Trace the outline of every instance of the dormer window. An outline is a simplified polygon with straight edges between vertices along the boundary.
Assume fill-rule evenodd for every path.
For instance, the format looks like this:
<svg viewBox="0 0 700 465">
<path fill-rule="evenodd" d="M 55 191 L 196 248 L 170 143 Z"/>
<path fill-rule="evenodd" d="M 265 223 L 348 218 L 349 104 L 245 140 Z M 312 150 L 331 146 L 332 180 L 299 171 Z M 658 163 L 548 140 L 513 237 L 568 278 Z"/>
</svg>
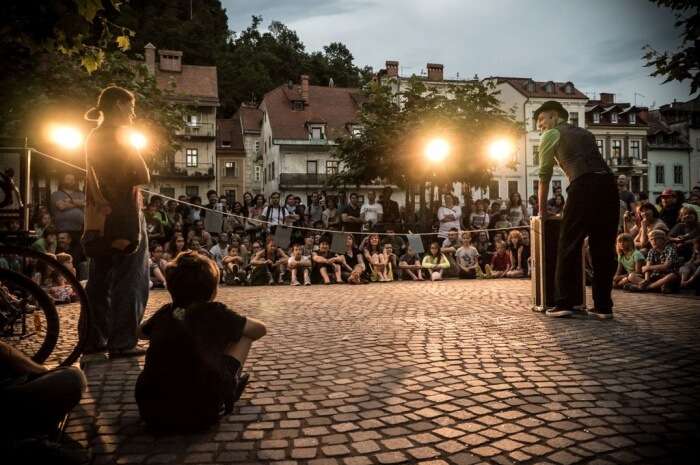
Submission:
<svg viewBox="0 0 700 465">
<path fill-rule="evenodd" d="M 325 139 L 325 135 L 324 126 L 322 125 L 312 125 L 309 127 L 309 131 L 310 139 L 315 140 L 323 140 Z"/>
<path fill-rule="evenodd" d="M 554 86 L 552 82 L 549 82 L 545 84 L 545 91 L 548 93 L 553 93 L 554 91 Z"/>
<path fill-rule="evenodd" d="M 566 94 L 572 94 L 573 92 L 573 85 L 570 83 L 566 83 L 565 87 L 564 89 Z"/>
<path fill-rule="evenodd" d="M 527 88 L 528 92 L 534 92 L 535 90 L 535 83 L 531 80 L 530 79 L 527 83 Z"/>
<path fill-rule="evenodd" d="M 618 123 L 618 114 L 616 113 L 611 113 L 611 123 L 616 124 Z"/>
<path fill-rule="evenodd" d="M 303 111 L 304 109 L 304 102 L 300 100 L 298 100 L 293 102 L 293 110 L 296 111 Z"/>
<path fill-rule="evenodd" d="M 359 125 L 350 125 L 350 132 L 353 138 L 354 137 L 360 137 L 362 133 L 362 127 Z"/>
<path fill-rule="evenodd" d="M 594 112 L 593 115 L 593 123 L 598 124 L 600 123 L 600 113 L 598 112 Z"/>
<path fill-rule="evenodd" d="M 631 112 L 629 114 L 629 124 L 636 124 L 636 114 Z"/>
</svg>

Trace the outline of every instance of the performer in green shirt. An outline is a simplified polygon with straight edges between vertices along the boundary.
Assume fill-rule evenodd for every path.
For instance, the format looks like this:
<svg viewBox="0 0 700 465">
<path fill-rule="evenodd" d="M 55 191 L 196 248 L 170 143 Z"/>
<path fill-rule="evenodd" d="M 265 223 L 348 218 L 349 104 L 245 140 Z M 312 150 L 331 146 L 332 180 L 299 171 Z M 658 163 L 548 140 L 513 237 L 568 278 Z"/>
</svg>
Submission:
<svg viewBox="0 0 700 465">
<path fill-rule="evenodd" d="M 616 265 L 615 245 L 619 216 L 619 205 L 618 192 L 612 172 L 600 154 L 593 134 L 587 130 L 567 124 L 568 113 L 558 101 L 547 101 L 536 110 L 534 115 L 538 128 L 542 133 L 540 145 L 539 194 L 539 211 L 542 219 L 547 220 L 547 198 L 555 160 L 569 179 L 568 197 L 563 212 L 559 241 L 555 279 L 555 307 L 546 311 L 550 317 L 572 316 L 575 306 L 580 305 L 581 261 L 583 240 L 588 237 L 593 270 L 593 292 L 594 308 L 588 311 L 590 315 L 602 319 L 612 318 L 612 303 L 611 294 Z"/>
</svg>

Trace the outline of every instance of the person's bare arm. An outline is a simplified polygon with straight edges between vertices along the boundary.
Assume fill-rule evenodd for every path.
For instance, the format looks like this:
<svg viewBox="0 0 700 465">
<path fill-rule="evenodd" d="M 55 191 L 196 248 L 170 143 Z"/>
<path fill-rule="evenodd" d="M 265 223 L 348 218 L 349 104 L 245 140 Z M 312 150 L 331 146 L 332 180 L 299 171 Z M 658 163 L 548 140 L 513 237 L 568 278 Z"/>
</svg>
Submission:
<svg viewBox="0 0 700 465">
<path fill-rule="evenodd" d="M 265 324 L 260 321 L 250 317 L 246 317 L 246 323 L 243 330 L 243 336 L 253 340 L 258 340 L 266 335 L 267 331 Z"/>
<path fill-rule="evenodd" d="M 39 374 L 47 371 L 47 368 L 34 362 L 23 353 L 3 341 L 0 340 L 0 363 L 19 373 L 30 374 Z"/>
<path fill-rule="evenodd" d="M 267 264 L 267 260 L 263 258 L 264 256 L 264 252 L 258 252 L 251 260 L 251 264 L 256 266 L 263 265 Z"/>
</svg>

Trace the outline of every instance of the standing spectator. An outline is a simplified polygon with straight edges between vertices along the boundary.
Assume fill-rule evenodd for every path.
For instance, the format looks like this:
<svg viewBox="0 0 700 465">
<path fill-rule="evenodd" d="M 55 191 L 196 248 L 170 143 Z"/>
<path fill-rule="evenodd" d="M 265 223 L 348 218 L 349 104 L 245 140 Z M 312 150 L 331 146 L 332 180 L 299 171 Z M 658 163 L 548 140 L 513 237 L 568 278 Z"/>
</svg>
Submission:
<svg viewBox="0 0 700 465">
<path fill-rule="evenodd" d="M 636 199 L 634 194 L 628 190 L 628 178 L 623 174 L 618 176 L 617 181 L 617 185 L 619 194 L 619 198 L 626 206 L 626 210 L 630 212 L 634 212 L 636 205 Z"/>
<path fill-rule="evenodd" d="M 537 195 L 533 194 L 528 199 L 528 205 L 527 207 L 529 216 L 531 217 L 540 215 L 539 214 L 538 204 L 538 200 Z"/>
<path fill-rule="evenodd" d="M 298 207 L 297 197 L 291 194 L 286 196 L 283 215 L 284 219 L 283 223 L 288 226 L 301 226 L 302 215 L 299 214 L 297 209 Z"/>
<path fill-rule="evenodd" d="M 145 221 L 141 208 L 141 198 L 138 186 L 150 182 L 149 170 L 139 152 L 120 136 L 130 127 L 134 118 L 135 98 L 126 90 L 112 85 L 101 92 L 97 106 L 86 114 L 87 119 L 100 122 L 86 140 L 87 193 L 84 243 L 91 256 L 88 281 L 86 290 L 92 313 L 84 354 L 89 359 L 93 352 L 100 358 L 105 357 L 101 353 L 108 349 L 110 356 L 127 356 L 144 354 L 137 346 L 136 331 L 143 315 L 149 292 L 148 243 Z"/>
<path fill-rule="evenodd" d="M 475 203 L 475 211 L 471 213 L 469 221 L 471 229 L 486 229 L 490 222 L 489 214 L 485 210 L 483 201 L 479 198 Z"/>
<path fill-rule="evenodd" d="M 368 231 L 372 231 L 376 224 L 382 222 L 383 214 L 383 208 L 381 204 L 376 201 L 376 194 L 374 191 L 370 191 L 367 196 L 367 202 L 361 206 L 360 215 Z"/>
<path fill-rule="evenodd" d="M 336 201 L 333 197 L 327 197 L 325 202 L 326 204 L 326 209 L 322 213 L 322 219 L 324 229 L 339 231 L 341 228 L 341 215 L 337 208 Z"/>
<path fill-rule="evenodd" d="M 382 207 L 383 215 L 383 223 L 395 224 L 400 222 L 400 215 L 398 203 L 391 198 L 393 191 L 390 186 L 386 186 L 383 190 L 382 197 L 380 203 Z"/>
<path fill-rule="evenodd" d="M 508 221 L 512 227 L 525 226 L 529 225 L 529 218 L 526 206 L 523 204 L 521 196 L 518 192 L 512 192 L 510 196 L 507 211 Z"/>
<path fill-rule="evenodd" d="M 358 202 L 358 195 L 355 193 L 351 193 L 349 197 L 350 201 L 345 207 L 341 214 L 341 218 L 344 231 L 355 233 L 360 232 L 362 227 L 363 222 L 361 212 L 361 207 Z"/>
<path fill-rule="evenodd" d="M 460 230 L 461 209 L 455 203 L 454 197 L 449 193 L 444 196 L 445 205 L 440 207 L 437 212 L 437 216 L 439 223 L 438 238 L 443 239 L 448 238 L 448 232 L 452 229 Z"/>
<path fill-rule="evenodd" d="M 281 195 L 278 191 L 271 194 L 269 204 L 262 210 L 262 216 L 267 223 L 266 226 L 269 233 L 274 233 L 274 229 L 277 225 L 284 224 L 285 211 L 285 207 L 279 204 Z"/>
<path fill-rule="evenodd" d="M 265 219 L 264 213 L 265 211 L 265 197 L 261 194 L 257 194 L 254 199 L 253 206 L 248 208 L 248 220 L 246 223 L 246 230 L 252 241 L 256 235 L 266 228 L 265 224 L 260 221 Z"/>
<path fill-rule="evenodd" d="M 321 221 L 322 221 L 323 206 L 321 205 L 319 193 L 314 191 L 311 195 L 310 203 L 307 210 L 308 223 L 312 225 Z"/>
<path fill-rule="evenodd" d="M 204 212 L 201 207 L 202 201 L 199 196 L 193 196 L 189 201 L 192 205 L 188 207 L 188 215 L 186 219 L 186 225 L 189 226 L 193 225 L 197 221 L 201 220 L 205 217 Z"/>
<path fill-rule="evenodd" d="M 450 268 L 450 264 L 446 256 L 440 252 L 440 246 L 437 241 L 433 241 L 430 245 L 429 252 L 425 254 L 422 263 L 422 268 L 426 270 L 430 275 L 431 281 L 438 281 L 443 279 L 443 272 Z"/>
<path fill-rule="evenodd" d="M 239 228 L 243 228 L 245 231 L 246 225 L 246 214 L 244 211 L 243 206 L 241 202 L 235 201 L 230 212 L 228 212 L 232 214 L 224 216 L 223 225 L 223 232 L 230 233 Z"/>
<path fill-rule="evenodd" d="M 554 197 L 548 200 L 547 205 L 547 210 L 548 214 L 553 215 L 559 215 L 563 213 L 565 205 L 565 200 L 562 194 L 560 193 L 554 195 Z"/>
<path fill-rule="evenodd" d="M 152 199 L 149 203 L 144 215 L 146 223 L 146 227 L 149 243 L 157 242 L 162 243 L 165 239 L 165 229 L 160 212 L 158 212 L 156 203 Z"/>
<path fill-rule="evenodd" d="M 483 274 L 479 265 L 479 253 L 475 247 L 471 245 L 471 234 L 466 231 L 462 233 L 461 245 L 457 250 L 455 255 L 457 264 L 459 268 L 459 278 L 464 279 L 474 279 L 483 275 Z"/>
<path fill-rule="evenodd" d="M 183 219 L 179 209 L 178 208 L 178 202 L 173 200 L 169 200 L 166 204 L 164 213 L 165 219 L 165 227 L 166 239 L 170 240 L 175 231 L 176 227 L 179 224 L 181 228 L 183 224 Z"/>
<path fill-rule="evenodd" d="M 65 174 L 63 181 L 59 186 L 58 190 L 51 195 L 51 203 L 55 228 L 60 232 L 68 232 L 74 237 L 74 242 L 78 242 L 82 231 L 84 222 L 85 194 L 79 191 L 75 176 L 72 174 Z"/>
<path fill-rule="evenodd" d="M 682 201 L 679 202 L 678 193 L 669 188 L 663 191 L 661 195 L 661 208 L 659 216 L 669 228 L 673 228 L 678 221 L 679 213 L 682 206 Z"/>
</svg>

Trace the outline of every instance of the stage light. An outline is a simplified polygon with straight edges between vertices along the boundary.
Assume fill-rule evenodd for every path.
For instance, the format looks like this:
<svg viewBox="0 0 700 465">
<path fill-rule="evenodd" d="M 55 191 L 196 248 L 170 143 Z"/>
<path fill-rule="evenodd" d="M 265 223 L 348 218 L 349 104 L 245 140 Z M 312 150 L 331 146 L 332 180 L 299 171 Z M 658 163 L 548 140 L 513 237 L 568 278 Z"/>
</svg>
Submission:
<svg viewBox="0 0 700 465">
<path fill-rule="evenodd" d="M 129 135 L 129 141 L 132 146 L 138 150 L 141 150 L 146 147 L 147 143 L 146 137 L 141 133 L 136 131 L 132 131 Z"/>
<path fill-rule="evenodd" d="M 491 159 L 495 162 L 499 163 L 503 163 L 508 160 L 508 158 L 512 156 L 515 151 L 515 148 L 512 142 L 506 139 L 499 139 L 494 141 L 489 145 L 488 149 L 488 153 Z"/>
<path fill-rule="evenodd" d="M 73 150 L 79 147 L 83 141 L 83 136 L 79 130 L 71 126 L 59 125 L 54 125 L 49 130 L 49 137 L 52 142 L 64 148 L 64 149 Z"/>
<path fill-rule="evenodd" d="M 450 148 L 448 142 L 443 139 L 438 138 L 430 141 L 426 146 L 425 150 L 425 154 L 428 159 L 433 162 L 438 162 L 444 160 L 447 156 L 449 152 Z"/>
</svg>

